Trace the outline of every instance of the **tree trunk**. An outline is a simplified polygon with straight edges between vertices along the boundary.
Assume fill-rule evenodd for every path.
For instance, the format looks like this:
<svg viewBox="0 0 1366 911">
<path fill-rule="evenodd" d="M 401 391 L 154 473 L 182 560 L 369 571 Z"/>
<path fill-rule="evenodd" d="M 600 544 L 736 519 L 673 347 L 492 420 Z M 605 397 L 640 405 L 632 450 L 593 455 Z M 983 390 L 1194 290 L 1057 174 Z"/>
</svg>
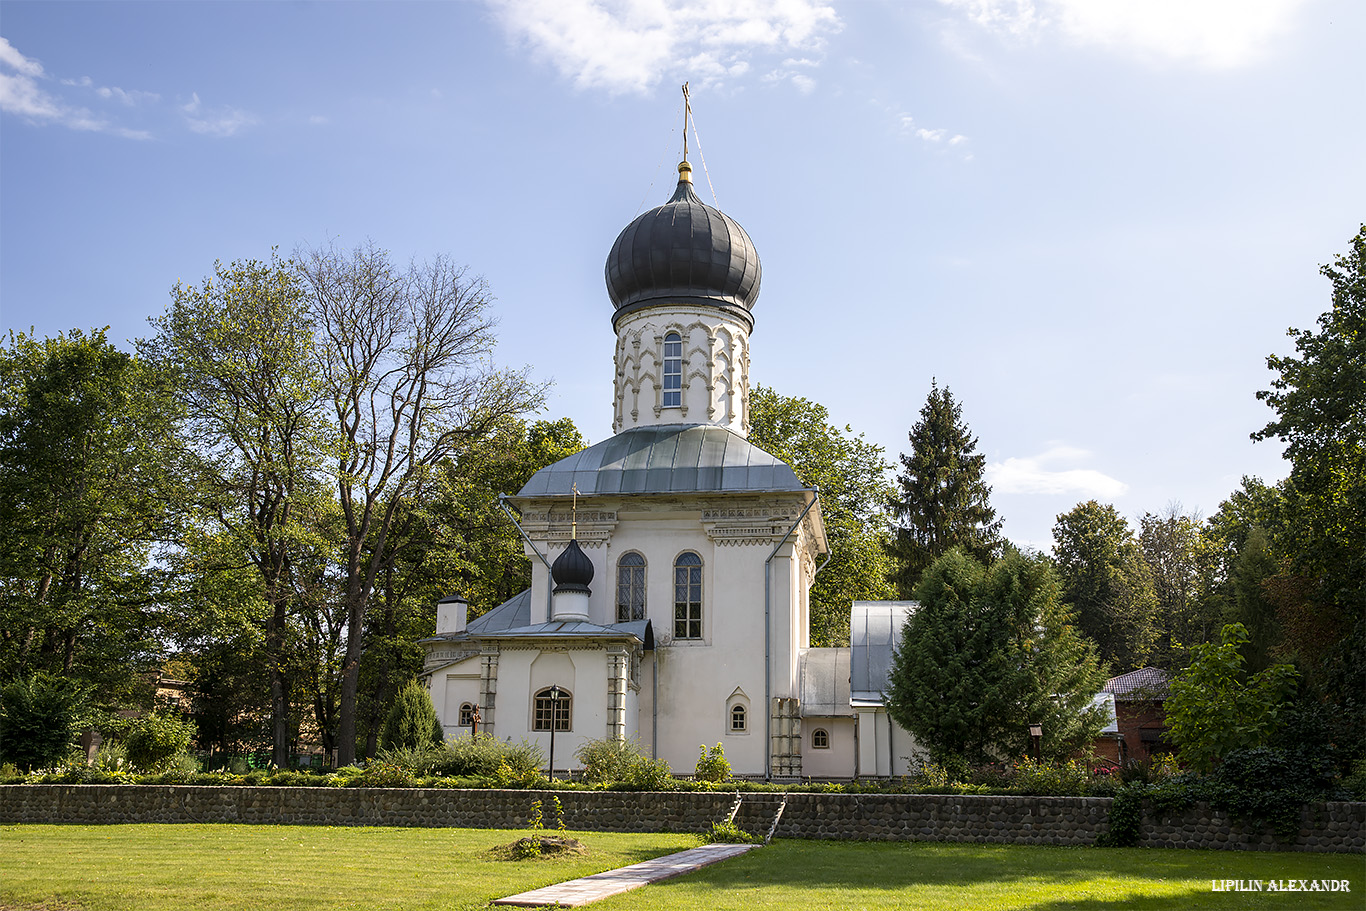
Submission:
<svg viewBox="0 0 1366 911">
<path fill-rule="evenodd" d="M 273 612 L 267 628 L 267 639 L 268 661 L 271 691 L 272 761 L 277 768 L 286 768 L 289 764 L 289 717 L 288 694 L 283 663 L 284 630 L 286 623 L 286 603 L 277 593 L 274 597 Z"/>
<path fill-rule="evenodd" d="M 356 715 L 359 678 L 359 664 L 362 653 L 362 641 L 365 598 L 361 579 L 355 577 L 348 585 L 347 598 L 348 611 L 347 626 L 347 641 L 342 670 L 338 734 L 338 764 L 342 766 L 354 764 L 356 756 Z"/>
</svg>

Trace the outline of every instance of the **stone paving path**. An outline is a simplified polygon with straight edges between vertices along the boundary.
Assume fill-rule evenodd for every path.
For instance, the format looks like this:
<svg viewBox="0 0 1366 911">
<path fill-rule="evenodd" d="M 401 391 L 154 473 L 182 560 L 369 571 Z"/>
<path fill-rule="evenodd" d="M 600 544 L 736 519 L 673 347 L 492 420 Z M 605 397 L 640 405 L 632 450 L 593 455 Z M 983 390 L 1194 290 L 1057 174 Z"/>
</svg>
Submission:
<svg viewBox="0 0 1366 911">
<path fill-rule="evenodd" d="M 567 907 L 576 907 L 658 881 L 691 872 L 744 853 L 759 846 L 755 844 L 711 844 L 613 870 L 525 892 L 495 900 L 491 904 L 530 907 L 558 904 Z"/>
</svg>

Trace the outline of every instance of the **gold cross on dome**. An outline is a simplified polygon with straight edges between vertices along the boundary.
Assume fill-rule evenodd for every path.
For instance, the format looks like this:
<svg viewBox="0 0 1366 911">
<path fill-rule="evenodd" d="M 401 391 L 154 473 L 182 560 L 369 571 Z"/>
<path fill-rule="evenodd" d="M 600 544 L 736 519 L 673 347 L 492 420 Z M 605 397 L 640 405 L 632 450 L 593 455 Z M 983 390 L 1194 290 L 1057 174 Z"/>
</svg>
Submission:
<svg viewBox="0 0 1366 911">
<path fill-rule="evenodd" d="M 573 497 L 571 509 L 571 540 L 576 539 L 576 520 L 577 498 L 579 494 L 576 482 L 571 487 Z"/>
</svg>

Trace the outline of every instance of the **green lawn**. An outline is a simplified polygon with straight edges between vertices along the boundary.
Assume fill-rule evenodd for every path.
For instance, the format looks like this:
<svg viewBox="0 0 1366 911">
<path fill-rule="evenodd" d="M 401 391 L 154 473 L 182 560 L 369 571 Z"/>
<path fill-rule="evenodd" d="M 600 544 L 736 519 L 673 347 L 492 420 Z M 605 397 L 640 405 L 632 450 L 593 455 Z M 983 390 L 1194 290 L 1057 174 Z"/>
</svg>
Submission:
<svg viewBox="0 0 1366 911">
<path fill-rule="evenodd" d="M 467 909 L 484 907 L 490 899 L 694 846 L 693 835 L 573 833 L 591 849 L 588 856 L 511 862 L 493 859 L 490 849 L 526 833 L 494 830 L 195 825 L 64 826 L 0 826 L 0 909 L 42 909 L 46 911 L 277 909 Z M 1366 857 L 1353 855 L 1115 849 L 1044 848 L 918 843 L 817 842 L 780 839 L 770 846 L 686 877 L 652 886 L 590 906 L 601 911 L 816 909 L 1022 909 L 1049 911 L 1139 908 L 1150 911 L 1341 908 L 1366 909 Z M 1213 879 L 1348 879 L 1352 893 L 1239 893 L 1210 891 Z"/>
<path fill-rule="evenodd" d="M 43 909 L 47 911 L 225 911 L 229 909 L 285 909 L 307 911 L 342 909 L 481 909 L 492 899 L 697 846 L 696 836 L 660 834 L 572 833 L 590 848 L 587 856 L 511 861 L 494 859 L 489 850 L 525 835 L 525 831 L 419 828 L 207 825 L 126 825 L 88 826 L 0 825 L 0 909 Z"/>
<path fill-rule="evenodd" d="M 1039 847 L 924 843 L 812 842 L 779 839 L 763 849 L 685 877 L 597 903 L 593 911 L 706 909 L 712 911 L 911 909 L 918 911 L 1103 911 L 1125 908 L 1159 911 L 1273 909 L 1366 909 L 1366 858 L 1361 855 Z M 1306 893 L 1286 894 L 1212 892 L 1211 879 L 1350 879 L 1351 894 Z"/>
</svg>

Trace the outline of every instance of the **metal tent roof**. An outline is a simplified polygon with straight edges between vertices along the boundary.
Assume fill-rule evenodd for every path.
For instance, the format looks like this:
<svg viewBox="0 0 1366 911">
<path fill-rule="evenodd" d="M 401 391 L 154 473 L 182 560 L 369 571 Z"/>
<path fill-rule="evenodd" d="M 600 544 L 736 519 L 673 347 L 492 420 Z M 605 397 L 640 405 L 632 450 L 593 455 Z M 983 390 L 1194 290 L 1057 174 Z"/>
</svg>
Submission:
<svg viewBox="0 0 1366 911">
<path fill-rule="evenodd" d="M 576 485 L 580 495 L 769 491 L 798 491 L 804 489 L 790 466 L 725 427 L 703 424 L 670 424 L 632 428 L 537 471 L 518 493 L 518 497 L 569 496 Z"/>
</svg>

